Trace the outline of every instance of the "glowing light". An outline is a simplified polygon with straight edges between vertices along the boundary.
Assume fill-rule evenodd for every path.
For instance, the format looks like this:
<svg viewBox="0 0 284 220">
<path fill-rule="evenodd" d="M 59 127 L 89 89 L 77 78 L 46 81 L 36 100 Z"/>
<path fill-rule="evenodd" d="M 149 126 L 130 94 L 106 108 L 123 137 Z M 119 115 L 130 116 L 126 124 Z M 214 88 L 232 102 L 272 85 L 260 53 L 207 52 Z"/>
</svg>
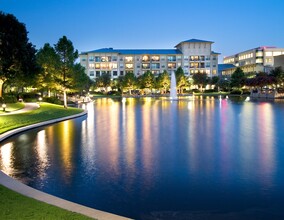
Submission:
<svg viewBox="0 0 284 220">
<path fill-rule="evenodd" d="M 12 170 L 12 147 L 13 147 L 12 143 L 10 143 L 3 145 L 0 149 L 1 156 L 0 154 L 1 160 L 0 159 L 1 163 L 2 161 L 1 166 L 2 171 L 8 175 L 11 175 L 13 173 Z"/>
</svg>

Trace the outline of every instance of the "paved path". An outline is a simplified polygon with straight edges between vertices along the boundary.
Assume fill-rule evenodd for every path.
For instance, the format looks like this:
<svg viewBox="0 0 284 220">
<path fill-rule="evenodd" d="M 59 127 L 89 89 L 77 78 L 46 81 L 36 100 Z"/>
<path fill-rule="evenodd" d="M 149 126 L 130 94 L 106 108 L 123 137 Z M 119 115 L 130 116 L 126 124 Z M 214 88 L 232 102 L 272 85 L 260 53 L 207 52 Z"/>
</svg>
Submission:
<svg viewBox="0 0 284 220">
<path fill-rule="evenodd" d="M 35 103 L 25 103 L 25 107 L 21 109 L 15 111 L 4 113 L 6 114 L 1 114 L 0 116 L 10 115 L 23 113 L 31 111 L 39 108 L 40 106 L 39 104 Z"/>
</svg>

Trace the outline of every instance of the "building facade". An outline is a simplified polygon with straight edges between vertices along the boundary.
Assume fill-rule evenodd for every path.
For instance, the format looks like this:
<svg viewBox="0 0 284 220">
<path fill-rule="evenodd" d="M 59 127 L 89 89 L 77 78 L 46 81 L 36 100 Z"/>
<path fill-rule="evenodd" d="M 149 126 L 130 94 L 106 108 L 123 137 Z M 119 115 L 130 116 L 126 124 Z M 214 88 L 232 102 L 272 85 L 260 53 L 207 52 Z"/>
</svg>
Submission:
<svg viewBox="0 0 284 220">
<path fill-rule="evenodd" d="M 284 48 L 268 47 L 260 47 L 238 53 L 234 55 L 226 57 L 224 57 L 223 62 L 225 64 L 232 64 L 236 67 L 232 67 L 222 71 L 222 75 L 231 75 L 237 67 L 240 67 L 245 73 L 260 72 L 265 72 L 269 73 L 271 69 L 275 67 L 274 64 L 275 57 L 284 54 Z"/>
<path fill-rule="evenodd" d="M 80 58 L 80 64 L 85 67 L 86 73 L 93 81 L 104 73 L 110 74 L 112 79 L 114 79 L 124 75 L 128 72 L 133 72 L 137 77 L 143 74 L 147 71 L 151 71 L 156 76 L 165 70 L 169 73 L 176 70 L 178 67 L 182 67 L 186 75 L 190 76 L 196 73 L 205 73 L 211 77 L 218 74 L 218 53 L 213 52 L 211 47 L 214 42 L 195 39 L 190 39 L 192 40 L 183 41 L 176 45 L 174 49 L 121 49 L 105 48 L 81 53 L 79 56 Z"/>
</svg>

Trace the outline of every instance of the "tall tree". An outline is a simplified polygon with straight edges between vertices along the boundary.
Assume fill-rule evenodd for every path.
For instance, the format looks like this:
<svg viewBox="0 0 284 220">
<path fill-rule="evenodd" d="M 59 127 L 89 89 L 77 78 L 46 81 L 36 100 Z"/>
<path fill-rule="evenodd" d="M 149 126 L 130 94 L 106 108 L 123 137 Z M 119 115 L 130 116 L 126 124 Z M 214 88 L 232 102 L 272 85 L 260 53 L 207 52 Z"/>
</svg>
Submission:
<svg viewBox="0 0 284 220">
<path fill-rule="evenodd" d="M 0 12 L 0 97 L 2 97 L 3 85 L 7 80 L 13 81 L 14 80 L 16 81 L 27 82 L 32 79 L 37 70 L 36 60 L 35 56 L 36 50 L 34 46 L 29 42 L 27 35 L 28 33 L 24 24 L 19 22 L 13 15 Z"/>
<path fill-rule="evenodd" d="M 105 93 L 107 91 L 107 87 L 111 86 L 111 77 L 109 73 L 104 73 L 99 77 L 97 77 L 95 83 L 96 87 L 100 87 L 104 88 Z"/>
<path fill-rule="evenodd" d="M 137 83 L 137 79 L 133 72 L 127 72 L 124 77 L 123 77 L 119 79 L 121 88 L 122 88 L 122 92 L 124 88 L 125 89 L 128 89 L 130 92 L 131 95 L 131 90 L 132 90 L 136 87 Z"/>
<path fill-rule="evenodd" d="M 232 73 L 231 80 L 231 86 L 234 87 L 238 88 L 238 89 L 244 86 L 245 84 L 246 79 L 245 75 L 243 71 L 240 67 L 237 67 L 235 71 Z"/>
<path fill-rule="evenodd" d="M 179 66 L 176 72 L 175 72 L 177 87 L 178 93 L 183 93 L 183 89 L 184 87 L 189 85 L 189 83 L 188 79 L 185 75 L 183 69 L 180 67 Z"/>
<path fill-rule="evenodd" d="M 75 64 L 73 68 L 73 75 L 72 80 L 73 78 L 72 86 L 72 90 L 76 92 L 83 93 L 84 91 L 88 91 L 91 86 L 93 83 L 93 82 L 85 73 L 85 68 L 78 63 L 79 64 Z"/>
<path fill-rule="evenodd" d="M 74 64 L 75 61 L 78 57 L 78 51 L 74 49 L 72 42 L 68 40 L 66 36 L 62 36 L 64 37 L 60 38 L 57 44 L 55 44 L 55 50 L 58 55 L 59 55 L 60 61 L 59 73 L 61 73 L 57 75 L 57 81 L 59 84 L 63 92 L 64 100 L 64 107 L 67 108 L 67 90 L 70 89 L 72 81 L 72 76 Z"/>
<path fill-rule="evenodd" d="M 284 72 L 281 66 L 279 67 L 277 67 L 271 70 L 270 75 L 271 75 L 276 78 L 277 82 L 277 84 L 281 84 L 284 83 Z"/>
<path fill-rule="evenodd" d="M 39 88 L 43 88 L 48 90 L 48 95 L 50 98 L 50 93 L 51 89 L 56 89 L 56 76 L 57 70 L 59 67 L 60 62 L 60 58 L 53 47 L 50 46 L 50 44 L 46 43 L 43 48 L 42 48 L 38 51 L 36 55 L 37 59 L 37 63 L 40 65 L 41 69 L 40 74 L 38 74 L 37 79 L 37 87 Z"/>
<path fill-rule="evenodd" d="M 198 86 L 199 89 L 200 87 L 202 91 L 202 88 L 206 86 L 208 82 L 208 77 L 206 73 L 195 73 L 195 75 L 194 73 L 192 77 L 193 81 L 193 84 Z"/>
<path fill-rule="evenodd" d="M 151 90 L 155 87 L 155 78 L 154 74 L 150 71 L 149 70 L 141 76 L 141 81 L 142 79 L 141 83 L 142 88 L 145 88 Z"/>
<path fill-rule="evenodd" d="M 157 78 L 157 86 L 160 90 L 160 88 L 162 89 L 162 93 L 166 93 L 169 90 L 170 86 L 170 77 L 166 70 L 164 70 L 164 72 L 160 74 L 159 75 Z"/>
</svg>

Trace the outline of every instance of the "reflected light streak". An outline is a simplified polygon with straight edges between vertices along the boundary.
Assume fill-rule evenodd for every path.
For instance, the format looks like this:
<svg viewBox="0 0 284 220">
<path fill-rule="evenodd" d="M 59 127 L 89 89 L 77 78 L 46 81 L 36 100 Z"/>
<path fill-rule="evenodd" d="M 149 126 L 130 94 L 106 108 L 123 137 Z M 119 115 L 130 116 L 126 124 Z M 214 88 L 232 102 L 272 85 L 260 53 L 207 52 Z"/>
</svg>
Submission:
<svg viewBox="0 0 284 220">
<path fill-rule="evenodd" d="M 37 150 L 39 161 L 39 176 L 42 180 L 46 175 L 45 170 L 48 168 L 49 164 L 49 160 L 47 152 L 46 135 L 46 134 L 45 130 L 41 130 L 43 131 L 39 131 L 37 135 L 37 146 L 36 144 Z"/>
<path fill-rule="evenodd" d="M 13 145 L 12 143 L 8 143 L 0 147 L 1 156 L 0 154 L 1 160 L 1 168 L 4 173 L 8 175 L 12 175 L 13 174 L 12 161 L 12 149 Z"/>
</svg>

